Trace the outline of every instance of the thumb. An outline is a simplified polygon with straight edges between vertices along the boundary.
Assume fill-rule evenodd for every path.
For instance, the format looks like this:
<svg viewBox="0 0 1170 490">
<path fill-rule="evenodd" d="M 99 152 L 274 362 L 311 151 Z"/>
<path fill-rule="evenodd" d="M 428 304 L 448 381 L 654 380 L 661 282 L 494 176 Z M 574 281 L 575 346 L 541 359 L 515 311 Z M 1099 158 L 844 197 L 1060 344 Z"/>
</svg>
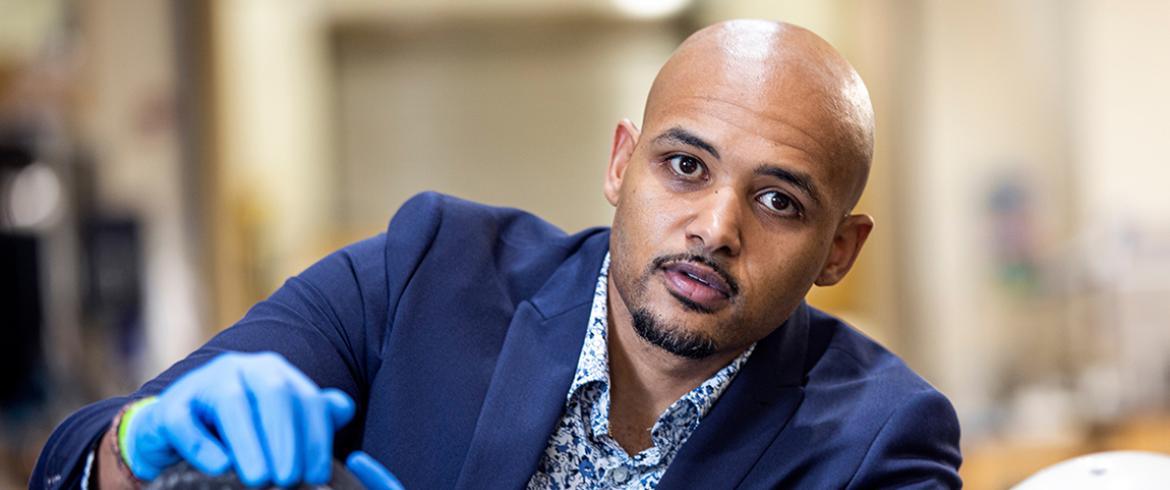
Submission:
<svg viewBox="0 0 1170 490">
<path fill-rule="evenodd" d="M 321 391 L 321 395 L 324 399 L 329 413 L 335 429 L 344 426 L 353 418 L 355 410 L 355 406 L 353 401 L 345 392 L 335 388 L 326 388 Z"/>
<path fill-rule="evenodd" d="M 347 467 L 369 490 L 404 490 L 403 486 L 394 475 L 381 464 L 366 453 L 361 451 L 356 451 L 347 458 Z"/>
<path fill-rule="evenodd" d="M 151 480 L 158 476 L 162 470 L 185 458 L 199 471 L 210 474 L 220 474 L 231 465 L 231 459 L 213 436 L 191 416 L 168 416 L 162 412 L 176 408 L 149 400 L 142 400 L 131 406 L 125 414 L 117 435 L 121 455 L 133 473 L 140 479 Z"/>
</svg>

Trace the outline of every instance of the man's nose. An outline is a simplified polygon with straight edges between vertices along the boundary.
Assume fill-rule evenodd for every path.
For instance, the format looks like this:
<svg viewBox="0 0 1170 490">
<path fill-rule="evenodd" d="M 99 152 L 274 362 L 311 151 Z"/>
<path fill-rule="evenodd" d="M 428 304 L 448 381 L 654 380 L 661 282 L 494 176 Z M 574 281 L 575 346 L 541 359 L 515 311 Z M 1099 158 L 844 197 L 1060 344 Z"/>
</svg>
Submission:
<svg viewBox="0 0 1170 490">
<path fill-rule="evenodd" d="M 705 252 L 712 255 L 722 253 L 728 256 L 738 256 L 741 247 L 740 232 L 740 201 L 731 190 L 724 189 L 715 191 L 705 198 L 695 203 L 698 208 L 685 230 L 689 246 L 701 246 Z"/>
</svg>

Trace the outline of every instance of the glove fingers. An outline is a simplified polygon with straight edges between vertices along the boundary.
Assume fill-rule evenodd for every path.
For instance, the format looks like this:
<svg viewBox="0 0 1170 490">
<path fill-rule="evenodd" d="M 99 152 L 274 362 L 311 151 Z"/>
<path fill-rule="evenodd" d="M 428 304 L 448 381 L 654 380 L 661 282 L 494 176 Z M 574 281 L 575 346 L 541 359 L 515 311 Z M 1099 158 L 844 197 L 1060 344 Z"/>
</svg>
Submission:
<svg viewBox="0 0 1170 490">
<path fill-rule="evenodd" d="M 258 486 L 268 481 L 272 476 L 258 435 L 253 407 L 249 398 L 242 386 L 236 385 L 234 390 L 218 390 L 213 401 L 214 409 L 210 410 L 221 436 L 232 453 L 239 478 L 246 486 Z"/>
<path fill-rule="evenodd" d="M 299 430 L 301 430 L 301 452 L 299 456 L 303 459 L 305 481 L 311 484 L 322 484 L 328 482 L 331 476 L 332 456 L 334 429 L 325 398 L 311 382 L 301 383 L 293 381 L 292 385 L 299 400 Z"/>
<path fill-rule="evenodd" d="M 302 441 L 304 450 L 305 480 L 311 483 L 323 483 L 328 481 L 331 475 L 333 439 L 335 430 L 349 421 L 353 415 L 353 403 L 349 396 L 342 391 L 332 388 L 322 390 L 310 379 L 299 371 L 294 371 L 289 379 L 291 387 L 299 398 L 304 432 Z"/>
<path fill-rule="evenodd" d="M 403 486 L 393 474 L 381 464 L 364 452 L 356 451 L 347 458 L 347 467 L 362 483 L 368 490 L 404 490 Z"/>
<path fill-rule="evenodd" d="M 145 481 L 153 480 L 167 467 L 184 459 L 163 433 L 160 431 L 128 437 L 124 445 L 123 457 L 132 473 L 138 478 Z M 224 463 L 213 468 L 221 471 L 231 463 L 224 455 L 218 460 Z M 200 464 L 205 465 L 209 457 L 202 457 Z M 208 472 L 213 473 L 209 468 Z"/>
<path fill-rule="evenodd" d="M 327 388 L 321 391 L 321 395 L 325 400 L 331 419 L 334 430 L 346 425 L 353 418 L 355 411 L 355 405 L 352 399 L 344 391 L 334 388 Z"/>
<path fill-rule="evenodd" d="M 307 398 L 310 392 L 316 397 L 323 397 L 333 431 L 347 424 L 353 417 L 355 408 L 352 398 L 344 391 L 334 388 L 328 388 L 322 389 L 300 371 L 296 371 L 289 380 L 294 390 L 301 394 L 302 400 Z"/>
<path fill-rule="evenodd" d="M 317 397 L 323 397 L 332 423 L 332 430 L 335 430 L 347 424 L 353 417 L 355 408 L 352 398 L 344 391 L 334 388 L 319 389 L 318 385 L 298 370 L 292 370 L 289 381 L 294 391 L 300 394 L 302 400 L 307 399 L 310 393 Z"/>
<path fill-rule="evenodd" d="M 131 437 L 135 441 L 127 444 L 132 462 L 140 462 L 145 464 L 131 464 L 132 468 L 137 476 L 149 480 L 157 476 L 164 468 L 177 461 L 176 453 L 198 470 L 211 475 L 217 475 L 228 469 L 231 460 L 226 451 L 188 407 L 157 404 L 142 410 L 131 423 L 145 423 L 157 417 L 162 418 L 164 423 L 154 425 L 160 429 L 158 435 L 146 434 Z"/>
<path fill-rule="evenodd" d="M 257 423 L 259 440 L 267 458 L 274 482 L 279 486 L 289 486 L 301 479 L 302 464 L 298 440 L 303 430 L 299 415 L 301 398 L 288 384 L 287 373 L 256 370 L 243 372 L 242 376 L 251 398 Z"/>
</svg>

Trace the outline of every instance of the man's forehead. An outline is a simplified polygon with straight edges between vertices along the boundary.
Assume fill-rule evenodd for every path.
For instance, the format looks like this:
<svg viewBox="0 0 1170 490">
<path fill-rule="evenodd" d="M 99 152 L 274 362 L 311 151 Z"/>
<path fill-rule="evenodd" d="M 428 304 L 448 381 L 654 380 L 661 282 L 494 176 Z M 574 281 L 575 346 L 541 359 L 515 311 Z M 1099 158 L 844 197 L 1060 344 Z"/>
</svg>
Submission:
<svg viewBox="0 0 1170 490">
<path fill-rule="evenodd" d="M 719 139 L 730 145 L 743 145 L 750 142 L 753 147 L 765 146 L 780 152 L 800 151 L 809 160 L 825 159 L 834 135 L 826 132 L 827 125 L 816 120 L 819 110 L 814 106 L 808 106 L 798 97 L 785 102 L 772 99 L 770 104 L 756 103 L 757 95 L 745 95 L 732 90 L 713 90 L 699 94 L 680 94 L 655 106 L 647 115 L 646 128 L 647 132 L 657 132 L 669 127 L 681 125 L 694 128 Z"/>
</svg>

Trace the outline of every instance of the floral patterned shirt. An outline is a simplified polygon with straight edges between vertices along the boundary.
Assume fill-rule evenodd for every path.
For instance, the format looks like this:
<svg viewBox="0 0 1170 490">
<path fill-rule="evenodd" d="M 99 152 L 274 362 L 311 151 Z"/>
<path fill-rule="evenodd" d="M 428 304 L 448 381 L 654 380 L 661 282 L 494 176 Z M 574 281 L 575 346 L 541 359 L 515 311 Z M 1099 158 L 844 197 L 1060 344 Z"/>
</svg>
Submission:
<svg viewBox="0 0 1170 490">
<path fill-rule="evenodd" d="M 610 258 L 607 252 L 600 271 L 594 294 L 591 313 L 584 343 L 574 378 L 569 390 L 563 415 L 552 435 L 535 473 L 528 483 L 527 489 L 613 488 L 630 489 L 653 489 L 681 447 L 698 426 L 703 417 L 734 378 L 755 348 L 754 344 L 720 371 L 675 402 L 660 415 L 651 430 L 652 446 L 633 456 L 628 455 L 609 433 L 610 392 L 607 341 L 607 278 Z"/>
</svg>

